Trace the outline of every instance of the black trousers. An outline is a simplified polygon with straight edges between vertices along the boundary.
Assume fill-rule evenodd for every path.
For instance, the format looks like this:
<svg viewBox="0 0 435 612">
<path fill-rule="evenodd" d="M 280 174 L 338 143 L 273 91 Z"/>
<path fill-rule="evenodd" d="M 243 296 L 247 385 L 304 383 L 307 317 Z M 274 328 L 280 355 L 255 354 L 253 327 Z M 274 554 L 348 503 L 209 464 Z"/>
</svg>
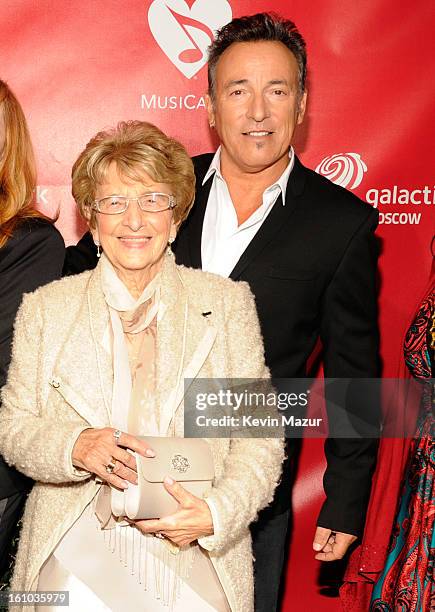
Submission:
<svg viewBox="0 0 435 612">
<path fill-rule="evenodd" d="M 27 496 L 27 492 L 18 492 L 9 497 L 0 500 L 0 577 L 3 576 L 8 568 L 9 555 L 12 539 L 16 531 L 17 524 L 22 514 Z"/>
<path fill-rule="evenodd" d="M 274 498 L 269 506 L 260 511 L 257 521 L 250 526 L 252 538 L 254 561 L 254 584 L 255 612 L 275 612 L 280 610 L 283 591 L 284 577 L 292 534 L 293 522 L 291 503 L 291 496 L 303 441 L 299 439 L 286 441 L 286 457 L 283 463 L 283 468 L 281 480 L 275 491 Z"/>
<path fill-rule="evenodd" d="M 279 608 L 281 585 L 283 581 L 283 576 L 291 526 L 291 509 L 278 513 L 273 513 L 273 506 L 265 509 L 259 514 L 259 520 L 251 525 L 251 532 L 253 540 L 254 570 L 255 612 L 276 612 Z"/>
</svg>

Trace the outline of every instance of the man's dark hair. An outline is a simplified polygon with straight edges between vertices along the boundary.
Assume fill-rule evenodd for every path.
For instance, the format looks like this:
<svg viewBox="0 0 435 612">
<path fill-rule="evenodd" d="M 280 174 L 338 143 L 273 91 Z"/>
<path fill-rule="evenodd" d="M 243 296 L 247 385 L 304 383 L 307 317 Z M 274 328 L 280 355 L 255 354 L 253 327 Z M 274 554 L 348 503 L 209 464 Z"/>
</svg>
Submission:
<svg viewBox="0 0 435 612">
<path fill-rule="evenodd" d="M 306 45 L 303 38 L 292 21 L 283 18 L 276 14 L 263 12 L 253 15 L 236 18 L 217 31 L 215 39 L 208 48 L 208 76 L 209 94 L 214 100 L 215 92 L 215 78 L 216 68 L 219 58 L 228 47 L 234 43 L 243 42 L 258 42 L 262 41 L 281 42 L 293 53 L 298 65 L 298 86 L 300 95 L 305 91 L 306 71 Z"/>
</svg>

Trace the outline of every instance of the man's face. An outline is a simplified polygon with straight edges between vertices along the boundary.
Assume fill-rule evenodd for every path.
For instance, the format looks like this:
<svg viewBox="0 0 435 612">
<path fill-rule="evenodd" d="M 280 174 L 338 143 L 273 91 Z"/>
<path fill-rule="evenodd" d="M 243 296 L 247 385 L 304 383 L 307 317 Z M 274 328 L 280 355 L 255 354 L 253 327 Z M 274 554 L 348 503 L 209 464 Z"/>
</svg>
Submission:
<svg viewBox="0 0 435 612">
<path fill-rule="evenodd" d="M 252 173 L 259 172 L 273 166 L 284 167 L 288 162 L 288 151 L 296 125 L 302 122 L 305 110 L 306 94 L 298 94 L 298 66 L 294 55 L 280 42 L 258 41 L 260 42 L 234 43 L 221 55 L 216 67 L 214 100 L 207 99 L 209 122 L 215 125 L 222 147 L 222 167 Z"/>
</svg>

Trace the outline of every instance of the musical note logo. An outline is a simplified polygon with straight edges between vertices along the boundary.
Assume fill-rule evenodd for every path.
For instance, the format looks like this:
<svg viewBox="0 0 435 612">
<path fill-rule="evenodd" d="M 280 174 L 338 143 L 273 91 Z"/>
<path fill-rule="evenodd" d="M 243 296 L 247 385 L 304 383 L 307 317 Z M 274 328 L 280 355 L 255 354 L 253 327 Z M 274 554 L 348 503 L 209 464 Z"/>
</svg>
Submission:
<svg viewBox="0 0 435 612">
<path fill-rule="evenodd" d="M 204 24 L 187 16 L 178 14 L 168 6 L 171 13 L 185 33 L 191 42 L 193 46 L 192 48 L 183 50 L 178 56 L 180 61 L 188 63 L 198 62 L 202 59 L 204 54 L 195 41 L 193 37 L 189 32 L 190 28 L 203 31 L 208 36 L 211 44 L 215 34 Z"/>
<path fill-rule="evenodd" d="M 148 20 L 151 32 L 161 49 L 174 65 L 190 80 L 207 62 L 206 53 L 207 48 L 214 38 L 214 32 L 232 19 L 232 11 L 228 0 L 153 0 L 148 12 Z"/>
</svg>

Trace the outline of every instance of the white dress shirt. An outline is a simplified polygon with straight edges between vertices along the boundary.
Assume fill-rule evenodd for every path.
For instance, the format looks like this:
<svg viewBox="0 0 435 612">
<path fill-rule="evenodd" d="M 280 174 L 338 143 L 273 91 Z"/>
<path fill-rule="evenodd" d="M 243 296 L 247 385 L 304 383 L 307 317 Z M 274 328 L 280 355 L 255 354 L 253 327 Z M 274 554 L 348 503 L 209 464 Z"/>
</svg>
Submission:
<svg viewBox="0 0 435 612">
<path fill-rule="evenodd" d="M 291 147 L 289 151 L 289 163 L 280 178 L 263 192 L 262 203 L 250 216 L 246 221 L 239 226 L 235 209 L 226 183 L 220 171 L 220 162 L 221 148 L 219 147 L 203 180 L 203 186 L 214 172 L 214 175 L 205 213 L 202 234 L 201 249 L 202 269 L 223 276 L 228 277 L 243 253 L 260 228 L 281 193 L 282 195 L 282 205 L 285 205 L 286 188 L 289 176 L 294 166 L 294 153 Z"/>
</svg>

